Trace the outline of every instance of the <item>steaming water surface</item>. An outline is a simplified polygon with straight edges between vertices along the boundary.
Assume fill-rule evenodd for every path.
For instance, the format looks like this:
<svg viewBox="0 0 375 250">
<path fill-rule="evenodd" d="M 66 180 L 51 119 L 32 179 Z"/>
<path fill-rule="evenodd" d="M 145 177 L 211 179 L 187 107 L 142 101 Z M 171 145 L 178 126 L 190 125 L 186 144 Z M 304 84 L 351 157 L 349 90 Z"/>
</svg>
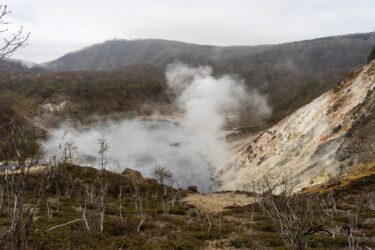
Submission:
<svg viewBox="0 0 375 250">
<path fill-rule="evenodd" d="M 178 183 L 181 187 L 185 187 L 189 185 L 197 185 L 201 191 L 207 191 L 213 183 L 210 178 L 212 170 L 209 163 L 204 155 L 200 151 L 199 142 L 176 123 L 161 121 L 126 120 L 119 123 L 104 123 L 83 131 L 79 131 L 69 126 L 52 131 L 49 139 L 44 145 L 47 150 L 48 155 L 59 155 L 59 146 L 65 142 L 69 141 L 74 143 L 78 148 L 79 155 L 78 160 L 79 164 L 95 166 L 99 166 L 98 149 L 98 139 L 105 138 L 111 147 L 107 154 L 107 169 L 114 169 L 117 162 L 121 164 L 121 171 L 125 168 L 131 168 L 139 171 L 145 176 L 150 176 L 152 169 L 156 166 L 160 166 L 165 167 L 173 173 Z"/>
<path fill-rule="evenodd" d="M 256 110 L 257 114 L 267 115 L 271 112 L 264 97 L 259 95 L 256 91 L 248 92 L 244 86 L 243 81 L 235 77 L 229 76 L 215 77 L 211 68 L 207 66 L 192 67 L 187 65 L 177 63 L 168 65 L 166 73 L 167 85 L 177 96 L 175 104 L 183 114 L 180 124 L 158 121 L 127 120 L 120 122 L 104 123 L 83 131 L 78 131 L 70 126 L 64 125 L 59 129 L 51 131 L 49 140 L 44 145 L 49 156 L 57 155 L 59 146 L 66 141 L 70 141 L 77 145 L 81 160 L 80 164 L 90 164 L 98 167 L 98 139 L 105 138 L 109 143 L 111 147 L 108 153 L 108 169 L 114 166 L 117 160 L 123 168 L 127 167 L 136 169 L 148 177 L 155 166 L 161 166 L 170 170 L 175 176 L 180 186 L 197 185 L 201 191 L 207 191 L 212 184 L 210 177 L 214 172 L 226 172 L 232 153 L 229 149 L 222 130 L 228 117 L 237 116 L 240 108 L 247 107 L 247 111 Z"/>
</svg>

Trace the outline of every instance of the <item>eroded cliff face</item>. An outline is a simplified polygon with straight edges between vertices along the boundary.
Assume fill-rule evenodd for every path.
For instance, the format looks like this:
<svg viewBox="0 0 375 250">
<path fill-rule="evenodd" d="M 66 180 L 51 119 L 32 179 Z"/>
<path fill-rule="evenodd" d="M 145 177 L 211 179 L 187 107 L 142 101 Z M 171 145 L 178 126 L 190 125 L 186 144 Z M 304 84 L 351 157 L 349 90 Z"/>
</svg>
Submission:
<svg viewBox="0 0 375 250">
<path fill-rule="evenodd" d="M 282 181 L 286 179 L 294 184 L 296 192 L 304 187 L 322 183 L 333 177 L 343 174 L 349 169 L 361 163 L 371 162 L 375 160 L 375 60 L 354 72 L 334 88 L 300 109 L 269 129 L 254 136 L 236 141 L 232 143 L 236 156 L 225 169 L 217 169 L 213 177 L 220 185 L 220 189 L 227 190 L 248 190 L 255 182 L 257 186 L 266 181 L 276 186 L 276 192 L 280 190 Z"/>
</svg>

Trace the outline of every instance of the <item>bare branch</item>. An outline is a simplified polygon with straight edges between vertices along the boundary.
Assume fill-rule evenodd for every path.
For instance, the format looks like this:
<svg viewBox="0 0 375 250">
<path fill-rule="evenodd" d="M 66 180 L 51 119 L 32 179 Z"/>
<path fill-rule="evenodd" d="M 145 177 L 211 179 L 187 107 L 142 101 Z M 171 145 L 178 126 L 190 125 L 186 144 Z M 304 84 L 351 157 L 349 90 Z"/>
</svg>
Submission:
<svg viewBox="0 0 375 250">
<path fill-rule="evenodd" d="M 24 45 L 28 39 L 30 35 L 30 33 L 25 33 L 22 26 L 17 30 L 19 31 L 15 32 L 14 32 L 10 34 L 10 35 L 3 38 L 3 42 L 0 46 L 0 59 L 11 56 L 15 51 Z M 12 11 L 8 10 L 7 5 L 0 5 L 0 25 L 5 26 L 11 25 L 9 24 L 11 23 L 5 20 L 5 19 L 7 15 L 11 13 L 11 12 Z M 9 31 L 8 27 L 3 27 L 5 28 L 0 29 L 0 33 L 5 33 Z"/>
<path fill-rule="evenodd" d="M 66 223 L 54 226 L 46 230 L 46 232 L 48 232 L 57 228 L 69 225 L 83 220 L 83 218 L 78 218 L 80 219 L 76 219 Z"/>
</svg>

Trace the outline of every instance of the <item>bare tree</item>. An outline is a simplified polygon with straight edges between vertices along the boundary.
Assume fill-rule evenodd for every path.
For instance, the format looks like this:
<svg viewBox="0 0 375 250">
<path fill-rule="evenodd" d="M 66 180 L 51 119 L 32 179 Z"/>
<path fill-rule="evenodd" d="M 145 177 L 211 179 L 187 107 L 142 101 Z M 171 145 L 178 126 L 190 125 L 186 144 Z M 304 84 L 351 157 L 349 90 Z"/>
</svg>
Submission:
<svg viewBox="0 0 375 250">
<path fill-rule="evenodd" d="M 364 229 L 365 225 L 369 223 L 371 220 L 366 212 L 366 206 L 371 209 L 371 193 L 363 196 L 359 196 L 355 198 L 355 209 L 350 209 L 345 212 L 347 221 L 348 223 L 343 225 L 340 231 L 345 234 L 347 238 L 348 244 L 349 249 L 354 250 L 360 249 L 360 244 L 364 235 Z"/>
<path fill-rule="evenodd" d="M 173 175 L 170 171 L 163 167 L 155 167 L 152 172 L 152 176 L 161 184 L 160 191 L 157 195 L 161 206 L 165 215 L 169 214 L 170 209 L 174 206 L 176 201 L 179 194 L 179 189 L 175 190 L 174 188 L 175 180 Z"/>
<path fill-rule="evenodd" d="M 108 185 L 106 180 L 104 179 L 98 178 L 98 180 L 100 187 L 100 201 L 99 205 L 100 215 L 100 232 L 103 232 L 104 226 L 105 213 L 107 198 Z"/>
<path fill-rule="evenodd" d="M 69 141 L 70 142 L 66 142 L 63 146 L 63 163 L 66 163 L 73 164 L 76 159 L 76 156 L 78 148 L 74 143 Z"/>
<path fill-rule="evenodd" d="M 102 138 L 98 140 L 99 147 L 98 154 L 100 155 L 101 165 L 101 169 L 103 172 L 106 166 L 106 154 L 107 152 L 110 148 L 109 144 L 107 143 L 106 139 Z"/>
<path fill-rule="evenodd" d="M 317 233 L 322 232 L 332 236 L 331 232 L 324 228 L 324 225 L 318 223 L 316 214 L 319 209 L 315 200 L 311 195 L 288 195 L 290 196 L 283 195 L 277 196 L 269 195 L 262 198 L 260 204 L 267 217 L 270 218 L 275 228 L 281 235 L 285 243 L 289 248 L 299 250 L 306 249 L 308 241 L 308 236 Z"/>
<path fill-rule="evenodd" d="M 29 37 L 30 33 L 25 34 L 22 26 L 15 32 L 11 32 L 11 34 L 9 35 L 5 34 L 10 32 L 8 27 L 11 23 L 10 22 L 6 20 L 7 14 L 8 16 L 11 12 L 8 8 L 8 7 L 9 6 L 0 4 L 0 31 L 3 35 L 3 42 L 1 46 L 0 44 L 0 59 L 10 56 L 18 49 L 24 45 Z"/>
<path fill-rule="evenodd" d="M 337 206 L 341 195 L 339 187 L 340 185 L 340 179 L 341 173 L 339 173 L 339 174 L 332 178 L 331 185 L 332 183 L 332 190 L 331 190 L 327 193 L 323 195 L 320 201 L 320 206 L 323 212 L 328 218 L 330 222 L 330 226 L 332 235 L 332 238 L 335 238 L 336 234 L 336 230 L 335 230 L 337 225 L 336 221 L 337 211 Z"/>
<path fill-rule="evenodd" d="M 134 192 L 133 199 L 134 197 L 134 204 L 136 212 L 140 218 L 140 221 L 136 230 L 136 231 L 138 234 L 141 228 L 141 227 L 145 221 L 146 217 L 146 213 L 145 209 L 143 205 L 143 198 L 141 193 L 138 187 L 133 179 L 131 179 L 133 184 Z M 147 197 L 148 193 L 146 193 L 145 198 L 147 201 Z"/>
<path fill-rule="evenodd" d="M 30 147 L 34 148 L 36 145 L 31 145 L 30 141 L 25 132 L 20 125 L 19 120 L 17 116 L 10 117 L 12 141 L 11 142 L 14 152 L 15 158 L 20 174 L 9 176 L 7 175 L 8 169 L 6 171 L 4 180 L 5 182 L 4 189 L 1 188 L 0 200 L 1 200 L 0 210 L 1 210 L 3 201 L 4 193 L 7 193 L 7 210 L 11 221 L 10 230 L 6 234 L 10 241 L 12 248 L 17 249 L 21 248 L 22 240 L 21 234 L 23 230 L 23 211 L 24 195 L 29 173 L 29 169 L 32 164 L 35 154 L 29 155 L 27 148 Z M 10 56 L 26 42 L 30 33 L 24 34 L 23 27 L 20 27 L 17 32 L 11 33 L 8 26 L 12 24 L 6 19 L 11 12 L 6 5 L 0 4 L 0 31 L 3 41 L 0 45 L 0 60 Z M 11 201 L 13 198 L 13 209 L 10 209 Z"/>
<path fill-rule="evenodd" d="M 120 163 L 118 162 L 116 162 L 113 172 L 115 173 L 117 178 L 116 177 L 115 187 L 116 185 L 118 204 L 119 214 L 121 222 L 123 222 L 123 216 L 122 212 L 123 204 L 123 186 L 121 180 L 122 176 L 121 173 L 123 168 L 122 168 Z"/>
<path fill-rule="evenodd" d="M 37 143 L 30 140 L 29 136 L 22 124 L 22 119 L 15 115 L 11 120 L 12 127 L 11 134 L 12 135 L 11 140 L 14 152 L 15 152 L 14 156 L 17 168 L 17 173 L 13 173 L 9 179 L 6 174 L 5 179 L 6 187 L 8 187 L 8 198 L 12 197 L 13 197 L 13 208 L 11 211 L 9 208 L 9 216 L 11 221 L 10 226 L 10 230 L 8 236 L 9 241 L 14 249 L 20 249 L 22 245 L 22 235 L 25 231 L 23 226 L 24 206 L 24 201 L 25 191 L 29 176 L 30 167 L 34 164 L 34 160 L 38 153 L 38 147 Z M 8 200 L 8 207 L 10 208 L 9 204 L 12 204 L 9 198 Z M 42 185 L 45 185 L 44 180 L 41 181 Z"/>
<path fill-rule="evenodd" d="M 163 167 L 158 166 L 154 168 L 153 169 L 151 174 L 155 179 L 158 182 L 163 186 L 166 185 L 171 184 L 171 182 L 173 178 L 173 174 L 167 169 Z"/>
<path fill-rule="evenodd" d="M 201 230 L 202 232 L 206 231 L 208 237 L 209 235 L 211 230 L 212 224 L 211 219 L 211 215 L 209 211 L 198 209 L 197 208 L 194 210 L 193 217 L 192 216 L 188 223 L 189 225 L 193 220 L 201 226 Z M 205 226 L 207 223 L 207 227 L 205 231 Z"/>
<path fill-rule="evenodd" d="M 90 231 L 90 227 L 86 216 L 87 206 L 88 201 L 89 203 L 89 188 L 86 184 L 84 194 L 84 205 L 82 211 L 82 218 L 85 224 L 87 230 Z"/>
<path fill-rule="evenodd" d="M 259 204 L 265 214 L 271 221 L 274 227 L 281 235 L 286 246 L 291 249 L 301 250 L 306 249 L 308 241 L 308 236 L 320 232 L 324 232 L 329 235 L 333 235 L 328 230 L 324 229 L 322 225 L 317 224 L 317 211 L 319 211 L 319 207 L 317 207 L 316 197 L 312 195 L 302 194 L 293 194 L 293 184 L 285 178 L 281 186 L 281 193 L 278 195 L 273 195 L 274 187 L 266 183 L 264 195 L 263 195 Z"/>
<path fill-rule="evenodd" d="M 331 192 L 321 199 L 320 204 L 320 206 L 323 212 L 328 218 L 330 222 L 330 226 L 332 235 L 332 238 L 335 238 L 336 233 L 335 230 L 337 223 L 336 224 L 337 206 L 337 193 L 333 192 Z"/>
<path fill-rule="evenodd" d="M 100 155 L 101 163 L 101 173 L 97 176 L 97 180 L 99 184 L 100 192 L 99 210 L 100 212 L 100 232 L 103 232 L 104 228 L 105 211 L 106 207 L 107 199 L 108 186 L 106 172 L 105 173 L 106 161 L 106 154 L 110 147 L 106 140 L 103 138 L 98 140 L 99 147 L 98 154 Z"/>
</svg>

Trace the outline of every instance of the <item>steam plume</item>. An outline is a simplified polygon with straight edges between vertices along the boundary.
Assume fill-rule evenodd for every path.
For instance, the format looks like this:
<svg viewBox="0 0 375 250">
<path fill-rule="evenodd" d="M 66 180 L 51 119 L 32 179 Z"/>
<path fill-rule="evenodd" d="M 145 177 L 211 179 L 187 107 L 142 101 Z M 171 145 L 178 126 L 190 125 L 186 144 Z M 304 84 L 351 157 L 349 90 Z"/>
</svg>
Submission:
<svg viewBox="0 0 375 250">
<path fill-rule="evenodd" d="M 109 165 L 118 160 L 124 168 L 129 167 L 140 171 L 147 176 L 156 165 L 168 168 L 175 176 L 180 186 L 198 185 L 201 191 L 206 191 L 212 186 L 211 173 L 216 169 L 225 169 L 226 164 L 232 156 L 225 139 L 223 129 L 227 120 L 236 116 L 242 106 L 256 107 L 263 114 L 269 114 L 270 110 L 267 105 L 266 100 L 255 91 L 247 92 L 242 81 L 230 76 L 215 78 L 212 74 L 212 70 L 209 66 L 192 67 L 182 64 L 172 64 L 167 67 L 166 76 L 168 85 L 177 95 L 176 104 L 183 114 L 182 120 L 178 123 L 158 121 L 125 120 L 120 122 L 107 122 L 84 131 L 80 131 L 65 123 L 58 129 L 51 131 L 49 139 L 45 143 L 46 152 L 49 156 L 58 153 L 58 145 L 62 144 L 61 137 L 65 141 L 72 141 L 78 148 L 81 158 L 80 164 L 97 166 L 97 139 L 106 138 L 112 148 L 108 153 Z"/>
</svg>

